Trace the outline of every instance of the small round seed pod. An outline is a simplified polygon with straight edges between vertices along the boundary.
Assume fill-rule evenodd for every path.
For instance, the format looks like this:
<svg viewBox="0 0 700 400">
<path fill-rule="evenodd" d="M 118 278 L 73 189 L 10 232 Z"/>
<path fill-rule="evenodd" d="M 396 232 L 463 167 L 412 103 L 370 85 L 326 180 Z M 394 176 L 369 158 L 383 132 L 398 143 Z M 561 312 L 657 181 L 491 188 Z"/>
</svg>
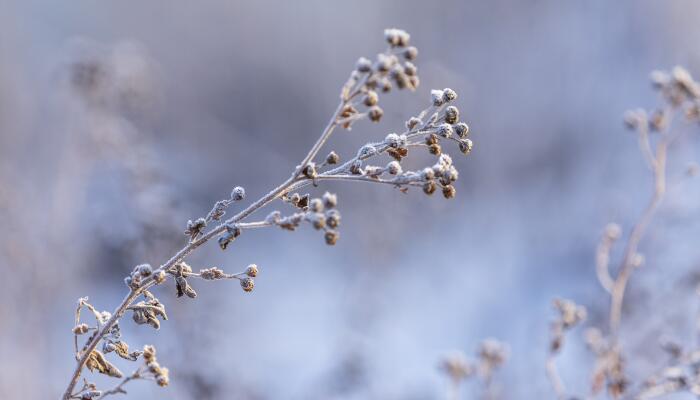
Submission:
<svg viewBox="0 0 700 400">
<path fill-rule="evenodd" d="M 457 107 L 453 106 L 448 106 L 445 110 L 445 122 L 449 124 L 454 124 L 458 122 L 459 118 L 459 111 Z"/>
<path fill-rule="evenodd" d="M 250 277 L 257 277 L 258 273 L 258 268 L 256 264 L 250 264 L 246 269 L 245 274 Z"/>
<path fill-rule="evenodd" d="M 414 64 L 410 62 L 406 62 L 404 65 L 404 73 L 409 76 L 415 76 L 417 73 L 417 68 Z"/>
<path fill-rule="evenodd" d="M 436 132 L 439 135 L 445 138 L 450 138 L 454 132 L 452 127 L 451 125 L 447 123 L 443 123 L 438 126 Z"/>
<path fill-rule="evenodd" d="M 155 280 L 156 284 L 160 284 L 164 282 L 166 279 L 166 274 L 164 271 L 160 270 L 154 274 L 154 282 Z"/>
<path fill-rule="evenodd" d="M 340 220 L 341 218 L 340 213 L 336 210 L 329 210 L 326 214 L 326 223 L 328 227 L 332 229 L 336 229 L 340 224 Z"/>
<path fill-rule="evenodd" d="M 421 178 L 424 180 L 428 181 L 434 179 L 435 175 L 435 174 L 432 168 L 425 167 L 421 172 Z"/>
<path fill-rule="evenodd" d="M 307 178 L 311 179 L 315 179 L 317 175 L 315 163 L 311 162 L 304 167 L 304 168 L 302 172 Z"/>
<path fill-rule="evenodd" d="M 372 67 L 372 62 L 368 59 L 364 57 L 361 57 L 357 60 L 356 65 L 356 69 L 358 72 L 365 73 L 370 72 Z"/>
<path fill-rule="evenodd" d="M 399 135 L 395 133 L 390 133 L 385 137 L 384 142 L 385 144 L 389 146 L 389 147 L 396 148 L 400 147 L 401 141 L 401 139 Z"/>
<path fill-rule="evenodd" d="M 470 153 L 473 147 L 473 142 L 469 139 L 468 138 L 461 141 L 460 140 L 459 147 L 461 152 L 466 155 Z"/>
<path fill-rule="evenodd" d="M 418 50 L 415 46 L 411 46 L 407 48 L 406 48 L 404 52 L 403 53 L 404 58 L 411 61 L 416 59 L 418 55 Z"/>
<path fill-rule="evenodd" d="M 364 105 L 369 107 L 374 106 L 378 103 L 378 94 L 373 90 L 369 90 L 366 94 L 363 100 Z"/>
<path fill-rule="evenodd" d="M 250 277 L 247 277 L 240 280 L 240 284 L 242 289 L 246 292 L 250 292 L 254 289 L 255 283 L 254 284 L 254 279 Z"/>
<path fill-rule="evenodd" d="M 391 175 L 396 175 L 401 173 L 402 169 L 401 164 L 397 161 L 392 161 L 387 164 L 386 169 Z"/>
<path fill-rule="evenodd" d="M 425 143 L 428 145 L 432 145 L 437 144 L 439 143 L 439 139 L 438 136 L 433 133 L 431 133 L 425 136 Z"/>
<path fill-rule="evenodd" d="M 453 90 L 449 88 L 445 88 L 444 90 L 443 88 L 443 102 L 447 103 L 456 100 L 458 96 L 456 92 Z"/>
<path fill-rule="evenodd" d="M 429 152 L 434 155 L 441 155 L 441 146 L 438 144 L 431 144 L 433 145 L 429 145 Z"/>
<path fill-rule="evenodd" d="M 136 267 L 137 272 L 141 275 L 141 276 L 146 277 L 150 276 L 152 273 L 152 269 L 150 265 L 148 264 L 143 264 Z"/>
<path fill-rule="evenodd" d="M 340 159 L 339 155 L 334 151 L 331 151 L 326 158 L 326 163 L 330 165 L 334 165 L 338 163 Z"/>
<path fill-rule="evenodd" d="M 459 122 L 453 126 L 455 132 L 460 138 L 464 139 L 468 136 L 469 132 L 469 127 L 466 123 L 462 122 Z"/>
<path fill-rule="evenodd" d="M 393 87 L 393 86 L 389 80 L 387 79 L 383 79 L 380 83 L 380 88 L 383 93 L 387 93 L 390 92 Z"/>
<path fill-rule="evenodd" d="M 412 117 L 407 121 L 406 122 L 406 128 L 410 130 L 414 129 L 417 126 L 423 122 L 418 118 L 416 117 Z"/>
<path fill-rule="evenodd" d="M 447 185 L 442 188 L 442 190 L 443 196 L 447 199 L 449 199 L 454 198 L 456 194 L 456 190 L 454 186 L 452 185 Z"/>
<path fill-rule="evenodd" d="M 329 230 L 325 232 L 324 238 L 327 245 L 334 245 L 336 244 L 338 239 L 339 239 L 339 234 L 337 231 Z"/>
<path fill-rule="evenodd" d="M 381 119 L 383 115 L 383 111 L 380 107 L 375 105 L 371 107 L 368 111 L 368 116 L 372 122 L 379 122 Z"/>
<path fill-rule="evenodd" d="M 337 206 L 337 198 L 336 194 L 332 194 L 326 191 L 322 197 L 325 207 L 331 209 Z"/>
<path fill-rule="evenodd" d="M 324 208 L 324 205 L 321 199 L 317 198 L 315 198 L 310 201 L 309 209 L 310 211 L 318 213 L 318 212 L 322 212 Z"/>
<path fill-rule="evenodd" d="M 240 201 L 244 199 L 245 197 L 245 190 L 243 187 L 237 186 L 232 190 L 231 195 L 231 199 L 235 201 Z"/>
<path fill-rule="evenodd" d="M 432 90 L 431 93 L 431 101 L 434 106 L 441 106 L 444 102 L 444 92 L 441 90 Z"/>
<path fill-rule="evenodd" d="M 325 215 L 321 213 L 315 213 L 311 215 L 310 214 L 309 218 L 314 228 L 318 230 L 325 228 L 326 224 Z"/>
<path fill-rule="evenodd" d="M 72 331 L 74 334 L 79 335 L 85 334 L 89 329 L 88 325 L 84 323 L 81 323 L 73 328 Z"/>
<path fill-rule="evenodd" d="M 437 187 L 435 182 L 431 180 L 428 180 L 423 186 L 423 192 L 428 195 L 432 195 L 436 190 L 436 186 Z"/>
</svg>

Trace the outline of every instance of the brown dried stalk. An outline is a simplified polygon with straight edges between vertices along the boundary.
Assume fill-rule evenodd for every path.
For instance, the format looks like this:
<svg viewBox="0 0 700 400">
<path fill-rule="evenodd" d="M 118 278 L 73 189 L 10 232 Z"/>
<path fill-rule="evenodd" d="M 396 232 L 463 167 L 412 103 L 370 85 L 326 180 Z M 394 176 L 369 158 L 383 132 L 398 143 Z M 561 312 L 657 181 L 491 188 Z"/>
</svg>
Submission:
<svg viewBox="0 0 700 400">
<path fill-rule="evenodd" d="M 322 163 L 314 161 L 337 127 L 348 129 L 359 120 L 379 121 L 384 113 L 378 105 L 378 91 L 386 93 L 394 86 L 415 90 L 418 85 L 417 68 L 410 62 L 418 56 L 415 47 L 408 47 L 409 35 L 402 30 L 388 29 L 384 35 L 390 47 L 373 62 L 365 58 L 359 58 L 355 69 L 341 91 L 339 104 L 317 140 L 288 179 L 232 217 L 205 231 L 208 223 L 221 220 L 227 208 L 245 197 L 244 189 L 236 186 L 228 199 L 217 202 L 207 216 L 187 223 L 188 243 L 156 270 L 146 264 L 137 266 L 125 281 L 130 290 L 113 312 L 99 312 L 83 298 L 79 302 L 76 312 L 75 341 L 76 365 L 62 399 L 91 399 L 124 392 L 123 385 L 134 379 L 154 379 L 161 387 L 168 384 L 167 370 L 155 362 L 155 349 L 148 345 L 141 351 L 130 353 L 119 332 L 119 322 L 127 311 L 133 311 L 135 322 L 159 328 L 161 320 L 167 320 L 164 305 L 148 290 L 171 277 L 175 280 L 178 296 L 196 297 L 196 291 L 188 284 L 187 278 L 199 278 L 207 280 L 238 279 L 246 292 L 253 289 L 258 270 L 254 264 L 239 274 L 228 274 L 215 267 L 194 272 L 184 261 L 191 253 L 215 237 L 224 251 L 244 230 L 273 226 L 291 230 L 306 222 L 323 231 L 326 242 L 332 245 L 337 241 L 340 215 L 335 208 L 337 203 L 335 195 L 327 193 L 321 198 L 310 199 L 309 195 L 303 196 L 293 191 L 312 184 L 316 186 L 320 181 L 335 180 L 389 184 L 403 191 L 416 186 L 429 195 L 439 188 L 446 199 L 456 195 L 453 183 L 459 176 L 450 156 L 442 153 L 441 141 L 454 141 L 465 155 L 471 151 L 472 143 L 467 137 L 469 130 L 467 125 L 459 120 L 459 110 L 450 104 L 458 95 L 451 89 L 431 91 L 431 106 L 406 122 L 406 129 L 402 134 L 390 133 L 383 141 L 365 144 L 355 156 L 337 167 L 329 167 L 339 163 L 339 155 L 331 151 Z M 135 360 L 142 354 L 147 366 L 138 369 L 110 391 L 101 392 L 88 382 L 76 392 L 75 388 L 86 366 L 91 367 L 91 363 L 115 377 L 122 377 L 121 372 L 112 367 L 97 347 L 102 342 L 102 352 L 114 352 L 123 358 Z M 430 153 L 439 157 L 436 164 L 417 171 L 404 171 L 400 163 L 412 147 L 425 147 Z M 278 199 L 291 204 L 299 211 L 286 217 L 276 210 L 260 221 L 242 222 L 250 215 Z M 90 309 L 98 322 L 94 328 L 80 321 L 80 310 L 84 307 Z M 395 159 L 383 167 L 363 164 L 369 159 L 384 154 Z M 82 348 L 78 349 L 78 336 L 93 331 Z M 145 299 L 134 304 L 141 295 Z"/>
</svg>

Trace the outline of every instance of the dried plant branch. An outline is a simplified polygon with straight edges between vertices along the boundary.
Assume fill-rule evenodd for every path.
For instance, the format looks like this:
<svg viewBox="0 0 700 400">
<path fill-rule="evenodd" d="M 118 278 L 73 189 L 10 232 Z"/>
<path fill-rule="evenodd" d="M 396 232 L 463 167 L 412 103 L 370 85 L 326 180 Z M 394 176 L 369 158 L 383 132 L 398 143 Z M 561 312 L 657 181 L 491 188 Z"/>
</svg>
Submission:
<svg viewBox="0 0 700 400">
<path fill-rule="evenodd" d="M 364 57 L 359 59 L 353 72 L 341 91 L 339 104 L 317 140 L 288 179 L 242 210 L 207 231 L 207 224 L 221 221 L 229 207 L 245 198 L 245 189 L 238 187 L 234 188 L 229 198 L 217 202 L 206 216 L 188 221 L 185 233 L 188 237 L 187 244 L 156 270 L 147 264 L 136 266 L 125 282 L 130 290 L 113 312 L 100 312 L 88 303 L 86 298 L 80 300 L 76 313 L 75 337 L 76 365 L 62 399 L 92 399 L 125 392 L 123 387 L 129 382 L 138 379 L 152 379 L 162 386 L 168 385 L 168 371 L 155 361 L 155 348 L 147 345 L 143 351 L 129 352 L 127 343 L 121 339 L 119 322 L 128 310 L 137 324 L 148 324 L 157 330 L 167 318 L 164 305 L 148 290 L 172 277 L 175 282 L 178 296 L 194 298 L 198 295 L 187 279 L 196 278 L 207 280 L 238 279 L 244 292 L 251 292 L 259 269 L 253 263 L 242 272 L 231 275 L 216 267 L 195 272 L 184 261 L 191 253 L 215 237 L 223 251 L 245 230 L 276 226 L 292 231 L 303 223 L 308 223 L 318 230 L 323 230 L 326 244 L 333 245 L 337 240 L 340 221 L 336 196 L 328 192 L 318 199 L 294 192 L 298 189 L 324 181 L 333 180 L 388 184 L 405 191 L 417 185 L 428 195 L 440 188 L 445 199 L 455 196 L 454 182 L 458 179 L 458 172 L 448 155 L 442 153 L 441 140 L 450 140 L 458 143 L 461 153 L 468 154 L 472 148 L 468 125 L 459 121 L 459 110 L 450 104 L 458 97 L 452 89 L 432 90 L 430 106 L 406 122 L 407 129 L 403 134 L 389 133 L 382 142 L 365 144 L 348 162 L 336 167 L 341 158 L 332 150 L 323 161 L 315 162 L 316 158 L 337 127 L 348 129 L 355 123 L 365 118 L 377 123 L 384 113 L 378 105 L 378 90 L 387 93 L 395 85 L 400 89 L 415 90 L 419 84 L 417 69 L 412 62 L 417 56 L 416 48 L 408 46 L 410 35 L 398 29 L 387 29 L 384 34 L 390 48 L 378 55 L 374 63 Z M 133 362 L 142 355 L 146 365 L 124 379 L 113 389 L 103 392 L 88 382 L 75 394 L 74 389 L 86 367 L 114 377 L 123 377 L 122 373 L 106 359 L 105 354 L 112 352 Z M 404 171 L 400 162 L 408 153 L 408 147 L 427 147 L 430 153 L 438 157 L 437 162 L 418 171 Z M 244 222 L 247 217 L 276 200 L 281 200 L 295 207 L 298 211 L 284 217 L 280 211 L 273 211 L 262 221 Z M 96 317 L 97 324 L 94 328 L 80 322 L 80 309 L 88 307 Z M 365 161 L 384 154 L 395 159 L 384 166 L 365 165 Z M 88 337 L 81 350 L 78 346 L 78 336 L 92 330 L 93 334 Z M 366 108 L 362 113 L 357 107 Z"/>
</svg>

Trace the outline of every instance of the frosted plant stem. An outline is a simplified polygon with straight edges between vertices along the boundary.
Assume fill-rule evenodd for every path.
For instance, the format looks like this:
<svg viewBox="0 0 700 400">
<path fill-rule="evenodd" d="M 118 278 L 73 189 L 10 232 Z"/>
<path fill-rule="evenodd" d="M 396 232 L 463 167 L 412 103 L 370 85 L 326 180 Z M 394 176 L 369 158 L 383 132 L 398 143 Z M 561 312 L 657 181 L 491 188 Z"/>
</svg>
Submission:
<svg viewBox="0 0 700 400">
<path fill-rule="evenodd" d="M 299 167 L 291 177 L 242 211 L 211 230 L 200 238 L 189 243 L 154 272 L 167 271 L 185 258 L 197 248 L 225 231 L 227 226 L 242 220 L 287 192 L 293 184 L 309 179 L 299 176 L 303 168 Z M 61 400 L 69 400 L 90 355 L 102 339 L 120 319 L 126 310 L 141 293 L 155 284 L 153 276 L 145 280 L 139 289 L 130 291 L 121 303 L 114 311 L 110 319 L 98 329 L 98 333 L 94 335 L 78 358 L 77 364 Z M 344 105 L 342 101 L 318 140 L 304 158 L 301 165 L 306 165 L 317 153 L 333 132 L 338 114 Z"/>
</svg>

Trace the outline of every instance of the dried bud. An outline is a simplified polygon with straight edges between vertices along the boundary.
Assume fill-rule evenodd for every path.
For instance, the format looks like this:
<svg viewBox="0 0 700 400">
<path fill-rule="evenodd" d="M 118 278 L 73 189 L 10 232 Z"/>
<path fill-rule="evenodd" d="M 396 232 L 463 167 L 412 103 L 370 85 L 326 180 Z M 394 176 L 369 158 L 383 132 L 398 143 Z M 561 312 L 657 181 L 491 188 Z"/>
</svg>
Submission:
<svg viewBox="0 0 700 400">
<path fill-rule="evenodd" d="M 447 185 L 443 187 L 442 191 L 443 195 L 446 199 L 450 199 L 455 197 L 456 193 L 456 188 L 452 185 Z"/>
<path fill-rule="evenodd" d="M 322 200 L 318 198 L 313 198 L 310 203 L 309 208 L 310 211 L 318 213 L 318 212 L 322 212 L 324 208 L 324 205 Z"/>
<path fill-rule="evenodd" d="M 472 150 L 473 146 L 473 142 L 469 139 L 465 139 L 461 141 L 460 140 L 459 147 L 461 152 L 466 155 L 470 153 Z"/>
<path fill-rule="evenodd" d="M 401 144 L 401 140 L 400 136 L 395 133 L 390 133 L 385 137 L 384 142 L 384 143 L 390 147 L 394 148 L 398 148 Z"/>
<path fill-rule="evenodd" d="M 326 214 L 326 223 L 328 227 L 332 229 L 336 229 L 340 224 L 340 220 L 341 218 L 340 213 L 336 210 L 329 210 Z"/>
<path fill-rule="evenodd" d="M 326 244 L 330 245 L 334 245 L 336 244 L 338 239 L 339 239 L 339 234 L 337 231 L 329 230 L 327 231 L 326 231 L 324 236 Z"/>
<path fill-rule="evenodd" d="M 337 206 L 337 196 L 326 191 L 322 197 L 325 207 L 330 208 L 328 209 L 333 208 Z"/>
<path fill-rule="evenodd" d="M 371 71 L 372 63 L 370 60 L 364 57 L 361 57 L 357 60 L 356 65 L 356 70 L 359 72 L 364 73 L 369 72 Z"/>
<path fill-rule="evenodd" d="M 254 279 L 250 277 L 247 277 L 240 280 L 240 284 L 242 288 L 245 292 L 251 292 L 254 288 L 255 282 L 254 284 Z"/>
<path fill-rule="evenodd" d="M 157 283 L 155 284 L 160 284 L 164 282 L 166 279 L 166 275 L 164 271 L 160 270 L 156 272 L 154 276 L 154 281 Z"/>
<path fill-rule="evenodd" d="M 383 111 L 380 107 L 375 105 L 371 107 L 368 111 L 368 116 L 372 122 L 379 122 L 383 115 Z"/>
<path fill-rule="evenodd" d="M 408 45 L 410 39 L 410 35 L 406 32 L 400 29 L 391 28 L 393 29 L 385 29 L 384 33 L 386 41 L 393 47 L 404 47 Z"/>
<path fill-rule="evenodd" d="M 303 172 L 304 176 L 305 176 L 310 179 L 315 179 L 317 175 L 315 163 L 311 162 L 304 167 Z"/>
<path fill-rule="evenodd" d="M 429 146 L 429 152 L 434 155 L 441 155 L 441 146 L 438 144 L 433 144 Z"/>
<path fill-rule="evenodd" d="M 421 178 L 428 181 L 434 179 L 435 175 L 434 170 L 431 168 L 425 167 L 421 172 Z"/>
<path fill-rule="evenodd" d="M 391 175 L 396 175 L 401 173 L 402 169 L 401 164 L 397 161 L 392 161 L 387 164 L 386 169 Z"/>
<path fill-rule="evenodd" d="M 250 264 L 246 269 L 245 274 L 250 277 L 257 277 L 258 273 L 258 268 L 256 264 Z"/>
<path fill-rule="evenodd" d="M 439 143 L 439 139 L 438 136 L 433 133 L 431 133 L 425 136 L 425 143 L 430 146 L 431 145 L 437 144 Z"/>
<path fill-rule="evenodd" d="M 458 96 L 456 92 L 453 90 L 449 88 L 445 88 L 444 90 L 443 88 L 443 102 L 446 103 L 456 100 Z"/>
<path fill-rule="evenodd" d="M 202 279 L 209 280 L 214 280 L 221 279 L 227 276 L 225 274 L 221 269 L 214 267 L 211 268 L 205 269 L 200 270 L 200 276 Z"/>
<path fill-rule="evenodd" d="M 204 218 L 199 218 L 194 221 L 188 219 L 186 231 L 184 231 L 185 235 L 189 235 L 193 239 L 197 237 L 202 231 L 206 227 L 207 223 Z"/>
<path fill-rule="evenodd" d="M 444 102 L 444 92 L 441 90 L 432 90 L 431 93 L 431 100 L 433 105 L 437 107 L 437 106 L 441 106 Z"/>
<path fill-rule="evenodd" d="M 464 139 L 468 136 L 469 132 L 469 127 L 466 123 L 462 122 L 459 122 L 453 126 L 455 132 L 460 138 Z"/>
<path fill-rule="evenodd" d="M 364 105 L 369 106 L 367 107 L 375 106 L 378 102 L 378 95 L 375 91 L 371 90 L 369 90 L 366 94 L 363 100 Z"/>
<path fill-rule="evenodd" d="M 146 277 L 150 276 L 152 273 L 152 267 L 148 264 L 140 264 L 142 265 L 138 265 L 135 269 L 135 271 L 141 275 L 141 276 Z"/>
<path fill-rule="evenodd" d="M 79 335 L 85 334 L 89 329 L 89 327 L 87 324 L 83 323 L 81 323 L 73 328 L 73 330 L 72 330 L 74 334 Z"/>
<path fill-rule="evenodd" d="M 232 191 L 231 195 L 231 199 L 235 201 L 240 201 L 244 199 L 245 197 L 245 190 L 243 187 L 237 186 Z"/>
<path fill-rule="evenodd" d="M 423 189 L 424 193 L 428 195 L 432 195 L 436 190 L 436 184 L 433 180 L 429 180 L 423 185 Z"/>
<path fill-rule="evenodd" d="M 411 46 L 407 48 L 406 49 L 403 53 L 404 58 L 408 60 L 414 60 L 417 58 L 418 54 L 418 50 L 415 46 Z"/>
<path fill-rule="evenodd" d="M 326 158 L 326 163 L 330 165 L 333 165 L 338 163 L 340 159 L 337 153 L 333 151 L 331 151 Z"/>
<path fill-rule="evenodd" d="M 406 62 L 404 65 L 404 73 L 409 76 L 415 76 L 417 73 L 417 68 L 414 64 L 410 62 Z"/>
<path fill-rule="evenodd" d="M 418 118 L 416 117 L 411 117 L 407 122 L 406 120 L 406 125 L 407 129 L 412 130 L 417 126 L 423 122 Z"/>
<path fill-rule="evenodd" d="M 445 122 L 449 124 L 456 124 L 459 119 L 459 111 L 457 107 L 453 106 L 448 106 L 445 110 Z"/>
<path fill-rule="evenodd" d="M 449 138 L 451 137 L 453 133 L 453 129 L 451 125 L 447 123 L 443 123 L 438 126 L 436 131 L 438 135 L 439 135 L 445 138 Z"/>
</svg>

